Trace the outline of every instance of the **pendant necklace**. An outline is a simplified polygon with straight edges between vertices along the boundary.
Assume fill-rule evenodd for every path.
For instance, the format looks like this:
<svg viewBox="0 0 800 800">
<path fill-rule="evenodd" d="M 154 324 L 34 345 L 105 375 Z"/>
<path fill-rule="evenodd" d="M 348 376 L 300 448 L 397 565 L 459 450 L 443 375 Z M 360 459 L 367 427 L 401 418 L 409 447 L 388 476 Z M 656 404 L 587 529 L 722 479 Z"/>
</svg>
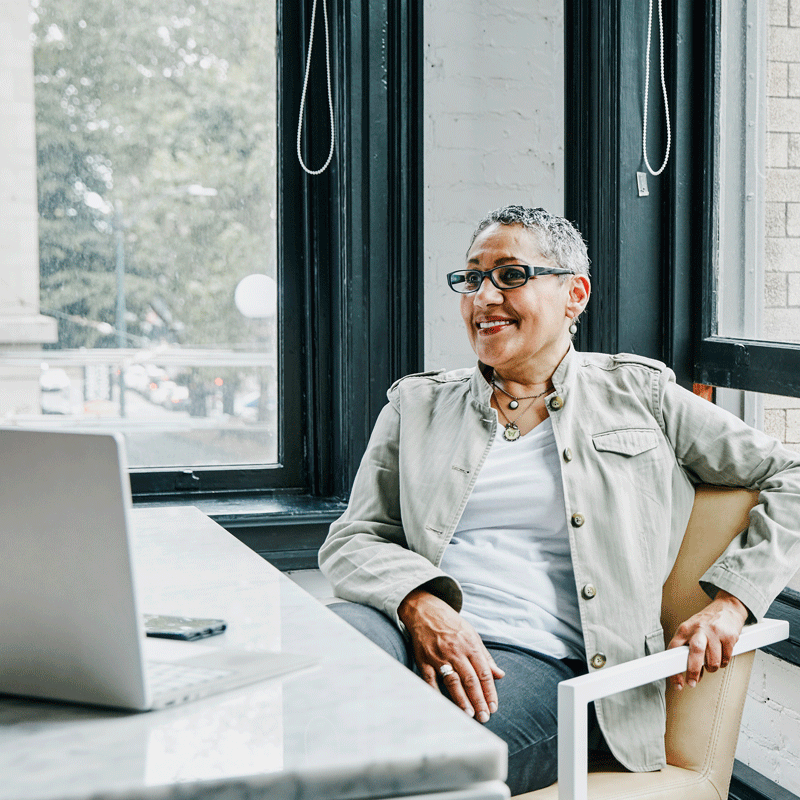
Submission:
<svg viewBox="0 0 800 800">
<path fill-rule="evenodd" d="M 509 407 L 512 411 L 519 407 L 519 400 L 526 400 L 530 399 L 533 400 L 543 396 L 548 392 L 547 388 L 542 392 L 532 396 L 520 397 L 516 397 L 499 385 L 492 379 L 490 384 L 510 398 Z"/>
<path fill-rule="evenodd" d="M 535 398 L 519 398 L 522 399 L 531 399 L 530 403 L 521 413 L 516 416 L 514 420 L 509 420 L 502 408 L 499 400 L 497 403 L 498 409 L 506 423 L 503 433 L 504 439 L 510 442 L 516 441 L 520 438 L 521 434 L 516 422 L 533 406 Z"/>
</svg>

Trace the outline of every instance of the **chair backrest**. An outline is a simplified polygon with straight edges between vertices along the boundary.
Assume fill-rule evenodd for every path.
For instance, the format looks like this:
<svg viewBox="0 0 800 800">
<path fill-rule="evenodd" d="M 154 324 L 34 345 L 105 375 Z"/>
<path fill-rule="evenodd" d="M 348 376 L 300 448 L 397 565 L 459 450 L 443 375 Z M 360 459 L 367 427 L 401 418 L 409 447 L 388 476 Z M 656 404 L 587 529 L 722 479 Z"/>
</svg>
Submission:
<svg viewBox="0 0 800 800">
<path fill-rule="evenodd" d="M 754 653 L 750 652 L 736 657 L 727 667 L 712 674 L 706 673 L 696 687 L 677 692 L 668 687 L 666 743 L 667 763 L 707 774 L 722 798 L 727 796 L 741 719 Z M 662 590 L 662 621 L 666 642 L 670 641 L 679 624 L 708 604 L 709 598 L 698 584 L 698 580 L 737 535 L 747 527 L 749 510 L 757 503 L 758 493 L 754 491 L 700 485 L 697 489 L 692 512 L 676 562 Z"/>
</svg>

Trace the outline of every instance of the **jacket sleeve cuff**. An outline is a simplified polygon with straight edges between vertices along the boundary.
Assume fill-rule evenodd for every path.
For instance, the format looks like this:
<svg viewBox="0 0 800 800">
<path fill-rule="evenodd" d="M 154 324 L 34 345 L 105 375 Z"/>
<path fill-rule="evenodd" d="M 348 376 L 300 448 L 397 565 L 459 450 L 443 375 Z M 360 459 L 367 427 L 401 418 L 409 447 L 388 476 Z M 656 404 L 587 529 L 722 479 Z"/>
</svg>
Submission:
<svg viewBox="0 0 800 800">
<path fill-rule="evenodd" d="M 411 581 L 405 582 L 386 601 L 383 610 L 390 618 L 394 619 L 396 623 L 405 634 L 406 630 L 397 613 L 400 605 L 407 595 L 416 589 L 423 587 L 432 594 L 446 602 L 458 612 L 460 612 L 463 601 L 462 591 L 457 581 L 431 565 L 431 574 L 425 576 L 415 575 Z"/>
<path fill-rule="evenodd" d="M 712 567 L 700 578 L 700 585 L 710 598 L 714 599 L 718 590 L 723 589 L 739 599 L 746 607 L 748 611 L 747 623 L 760 621 L 764 616 L 770 604 L 761 592 L 749 582 L 740 576 L 728 570 L 723 566 L 717 565 Z"/>
</svg>

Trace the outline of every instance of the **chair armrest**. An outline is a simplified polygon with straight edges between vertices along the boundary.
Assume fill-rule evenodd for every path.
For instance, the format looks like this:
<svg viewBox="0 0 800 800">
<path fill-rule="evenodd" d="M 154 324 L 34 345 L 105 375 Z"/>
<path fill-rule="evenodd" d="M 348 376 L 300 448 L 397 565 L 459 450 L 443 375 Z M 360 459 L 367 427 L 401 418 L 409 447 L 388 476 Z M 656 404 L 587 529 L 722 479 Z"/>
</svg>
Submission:
<svg viewBox="0 0 800 800">
<path fill-rule="evenodd" d="M 558 687 L 558 800 L 587 800 L 587 774 L 588 770 L 587 747 L 587 707 L 589 702 L 659 680 L 686 670 L 690 647 L 685 645 L 561 682 Z M 789 623 L 783 620 L 766 619 L 759 623 L 745 626 L 733 651 L 734 656 L 786 639 L 789 634 Z"/>
</svg>

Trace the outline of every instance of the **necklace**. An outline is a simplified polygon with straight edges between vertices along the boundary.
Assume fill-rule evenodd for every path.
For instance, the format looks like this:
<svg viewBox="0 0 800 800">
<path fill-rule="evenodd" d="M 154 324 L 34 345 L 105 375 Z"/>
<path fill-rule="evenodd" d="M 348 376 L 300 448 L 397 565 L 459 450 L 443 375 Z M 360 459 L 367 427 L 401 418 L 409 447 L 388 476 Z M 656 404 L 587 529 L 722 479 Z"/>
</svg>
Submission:
<svg viewBox="0 0 800 800">
<path fill-rule="evenodd" d="M 536 399 L 546 394 L 548 390 L 547 388 L 542 392 L 533 396 L 521 397 L 516 397 L 499 385 L 492 378 L 491 383 L 494 388 L 499 390 L 512 399 L 509 405 L 509 409 L 515 410 L 519 405 L 519 400 Z"/>
<path fill-rule="evenodd" d="M 516 416 L 514 420 L 509 420 L 498 401 L 497 405 L 498 409 L 506 423 L 503 435 L 504 439 L 510 442 L 518 440 L 521 436 L 520 431 L 516 423 L 533 405 L 535 398 L 519 398 L 522 399 L 531 399 L 530 403 L 521 413 Z"/>
</svg>

